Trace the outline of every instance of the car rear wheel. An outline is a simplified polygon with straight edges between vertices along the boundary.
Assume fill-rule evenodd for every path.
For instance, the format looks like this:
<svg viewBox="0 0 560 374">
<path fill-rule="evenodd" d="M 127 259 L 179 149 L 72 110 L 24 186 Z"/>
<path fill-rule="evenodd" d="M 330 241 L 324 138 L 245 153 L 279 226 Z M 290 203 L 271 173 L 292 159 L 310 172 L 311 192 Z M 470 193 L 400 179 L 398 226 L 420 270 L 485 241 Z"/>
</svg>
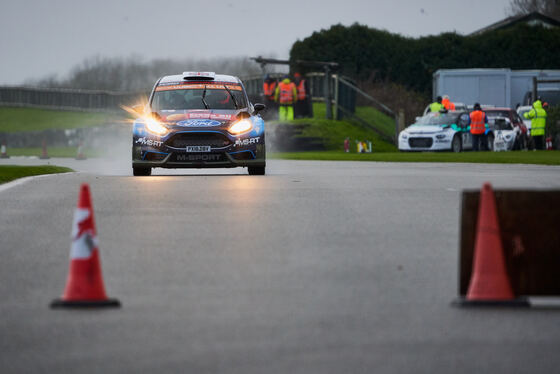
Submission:
<svg viewBox="0 0 560 374">
<path fill-rule="evenodd" d="M 150 176 L 151 174 L 151 168 L 139 167 L 133 167 L 133 175 L 136 176 Z"/>
<path fill-rule="evenodd" d="M 453 138 L 452 143 L 452 151 L 456 153 L 461 152 L 462 150 L 462 143 L 461 138 L 459 135 L 455 135 Z"/>
<path fill-rule="evenodd" d="M 250 166 L 249 165 L 248 170 L 249 175 L 265 175 L 265 166 Z"/>
</svg>

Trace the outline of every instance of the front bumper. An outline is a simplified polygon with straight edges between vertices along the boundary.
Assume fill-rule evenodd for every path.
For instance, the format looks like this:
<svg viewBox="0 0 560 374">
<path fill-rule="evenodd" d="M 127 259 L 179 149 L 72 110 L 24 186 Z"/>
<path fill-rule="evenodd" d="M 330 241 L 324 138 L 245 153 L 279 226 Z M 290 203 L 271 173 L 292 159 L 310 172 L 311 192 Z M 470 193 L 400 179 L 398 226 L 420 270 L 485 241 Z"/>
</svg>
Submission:
<svg viewBox="0 0 560 374">
<path fill-rule="evenodd" d="M 408 135 L 406 139 L 399 135 L 398 148 L 401 151 L 437 151 L 450 150 L 452 147 L 452 137 L 448 136 L 442 139 L 438 139 L 436 135 L 430 135 L 424 134 L 422 135 Z"/>
<path fill-rule="evenodd" d="M 226 168 L 256 166 L 265 166 L 265 160 L 266 154 L 264 133 L 257 136 L 250 134 L 235 136 L 223 131 L 178 131 L 167 135 L 162 138 L 149 134 L 133 135 L 132 160 L 133 167 L 189 168 Z M 186 151 L 194 147 L 206 148 L 199 152 Z"/>
</svg>

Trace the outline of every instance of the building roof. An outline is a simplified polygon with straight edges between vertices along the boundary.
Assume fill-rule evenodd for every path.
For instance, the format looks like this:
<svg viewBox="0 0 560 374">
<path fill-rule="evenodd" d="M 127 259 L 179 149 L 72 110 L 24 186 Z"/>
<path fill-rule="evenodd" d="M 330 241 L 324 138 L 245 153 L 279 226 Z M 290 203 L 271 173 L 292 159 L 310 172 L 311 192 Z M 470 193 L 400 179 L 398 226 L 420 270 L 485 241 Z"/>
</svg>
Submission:
<svg viewBox="0 0 560 374">
<path fill-rule="evenodd" d="M 522 15 L 514 16 L 509 17 L 471 33 L 470 36 L 483 34 L 490 31 L 508 28 L 518 24 L 523 23 L 533 26 L 535 25 L 539 25 L 550 28 L 556 27 L 560 27 L 560 21 L 553 18 L 547 16 L 539 12 L 533 12 L 531 13 Z"/>
</svg>

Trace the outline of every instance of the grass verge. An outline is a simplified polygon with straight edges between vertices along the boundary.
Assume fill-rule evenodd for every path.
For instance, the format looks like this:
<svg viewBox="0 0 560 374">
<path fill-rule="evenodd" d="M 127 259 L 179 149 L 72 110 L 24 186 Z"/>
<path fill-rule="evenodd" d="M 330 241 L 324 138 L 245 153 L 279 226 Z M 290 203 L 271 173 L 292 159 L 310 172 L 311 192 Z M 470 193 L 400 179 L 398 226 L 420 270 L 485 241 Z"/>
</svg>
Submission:
<svg viewBox="0 0 560 374">
<path fill-rule="evenodd" d="M 375 153 L 347 153 L 336 151 L 327 151 L 323 152 L 297 152 L 275 153 L 267 153 L 267 158 L 274 159 L 309 160 L 329 160 L 352 161 L 404 162 L 444 162 L 469 163 L 521 164 L 560 165 L 560 151 L 498 152 L 475 152 L 453 153 L 437 153 L 433 152 L 423 153 L 403 153 L 397 152 Z"/>
<path fill-rule="evenodd" d="M 65 111 L 45 109 L 29 108 L 0 107 L 0 132 L 14 132 L 41 131 L 51 129 L 68 129 L 100 126 L 124 119 L 126 116 L 113 113 L 101 113 Z"/>
<path fill-rule="evenodd" d="M 58 157 L 75 158 L 77 155 L 77 148 L 73 147 L 50 147 L 46 150 L 49 157 Z M 9 148 L 8 151 L 9 156 L 36 156 L 38 157 L 42 155 L 42 148 L 39 147 L 35 148 Z M 92 149 L 84 149 L 84 153 L 87 158 L 98 157 L 101 155 L 101 151 L 96 150 Z"/>
<path fill-rule="evenodd" d="M 71 172 L 74 171 L 70 168 L 55 166 L 29 166 L 7 165 L 0 165 L 0 184 L 4 183 L 20 178 L 37 175 L 60 173 Z"/>
</svg>

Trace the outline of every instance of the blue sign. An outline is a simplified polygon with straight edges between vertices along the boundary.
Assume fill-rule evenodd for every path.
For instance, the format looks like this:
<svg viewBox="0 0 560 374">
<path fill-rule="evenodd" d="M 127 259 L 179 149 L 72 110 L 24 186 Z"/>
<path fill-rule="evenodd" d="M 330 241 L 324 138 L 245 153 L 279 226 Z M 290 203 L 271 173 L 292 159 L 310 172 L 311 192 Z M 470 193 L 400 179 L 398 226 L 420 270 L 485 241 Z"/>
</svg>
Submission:
<svg viewBox="0 0 560 374">
<path fill-rule="evenodd" d="M 220 126 L 221 122 L 215 120 L 205 119 L 188 119 L 190 120 L 185 120 L 177 122 L 177 125 L 183 127 L 211 127 Z"/>
</svg>

